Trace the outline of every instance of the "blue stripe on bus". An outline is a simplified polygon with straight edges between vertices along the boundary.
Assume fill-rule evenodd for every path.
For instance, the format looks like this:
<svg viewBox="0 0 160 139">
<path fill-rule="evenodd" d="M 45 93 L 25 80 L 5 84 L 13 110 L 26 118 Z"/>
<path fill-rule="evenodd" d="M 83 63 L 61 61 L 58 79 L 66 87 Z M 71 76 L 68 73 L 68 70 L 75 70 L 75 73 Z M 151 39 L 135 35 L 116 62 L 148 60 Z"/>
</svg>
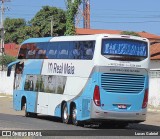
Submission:
<svg viewBox="0 0 160 139">
<path fill-rule="evenodd" d="M 31 59 L 33 60 L 28 60 L 25 62 L 25 66 L 23 71 L 23 75 L 31 74 L 32 75 L 37 74 L 41 74 L 41 70 L 43 65 L 43 60 L 37 59 L 39 60 L 34 59 L 36 60 Z"/>
<path fill-rule="evenodd" d="M 36 114 L 36 108 L 37 98 L 37 94 L 39 93 L 30 91 L 29 92 L 27 91 L 21 90 L 17 90 L 12 94 L 14 94 L 13 97 L 14 97 L 13 100 L 14 100 L 13 105 L 14 109 L 19 111 L 20 109 L 21 111 L 21 105 L 22 107 L 21 101 L 22 103 L 22 97 L 25 97 L 27 102 L 26 108 L 27 106 L 27 112 L 35 112 Z"/>
<path fill-rule="evenodd" d="M 33 43 L 44 42 L 48 42 L 54 37 L 45 37 L 43 38 L 31 38 L 26 40 L 21 44 L 29 43 Z"/>
</svg>

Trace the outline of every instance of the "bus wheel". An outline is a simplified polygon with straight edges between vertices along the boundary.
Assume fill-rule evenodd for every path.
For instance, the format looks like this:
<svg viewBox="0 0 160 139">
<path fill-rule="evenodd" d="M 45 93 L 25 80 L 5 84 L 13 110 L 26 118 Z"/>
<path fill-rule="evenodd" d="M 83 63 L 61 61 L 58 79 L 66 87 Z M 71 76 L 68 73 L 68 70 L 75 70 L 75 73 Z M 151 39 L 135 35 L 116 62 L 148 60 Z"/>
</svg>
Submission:
<svg viewBox="0 0 160 139">
<path fill-rule="evenodd" d="M 62 107 L 62 112 L 61 119 L 62 117 L 62 122 L 68 124 L 70 123 L 69 115 L 68 112 L 67 103 L 64 103 Z"/>
<path fill-rule="evenodd" d="M 37 116 L 37 114 L 35 113 L 27 112 L 26 102 L 23 107 L 23 109 L 25 112 L 25 117 L 33 117 L 33 118 Z"/>
<path fill-rule="evenodd" d="M 81 122 L 77 120 L 77 112 L 76 105 L 74 105 L 73 107 L 72 105 L 71 114 L 71 118 L 73 125 L 79 126 L 83 124 Z"/>
</svg>

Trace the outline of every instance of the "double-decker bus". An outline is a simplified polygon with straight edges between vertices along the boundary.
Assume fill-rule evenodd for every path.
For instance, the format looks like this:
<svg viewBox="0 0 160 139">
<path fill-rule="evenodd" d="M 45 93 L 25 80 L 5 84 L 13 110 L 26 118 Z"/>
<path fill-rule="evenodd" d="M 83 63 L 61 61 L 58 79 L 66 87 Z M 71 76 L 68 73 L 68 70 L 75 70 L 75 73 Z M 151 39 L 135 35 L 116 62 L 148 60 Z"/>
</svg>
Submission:
<svg viewBox="0 0 160 139">
<path fill-rule="evenodd" d="M 126 125 L 129 123 L 140 122 L 145 121 L 148 101 L 148 84 L 149 75 L 148 77 L 149 58 L 149 42 L 146 38 L 124 35 L 97 34 L 97 35 L 66 36 L 39 38 L 32 38 L 23 42 L 20 48 L 17 61 L 13 62 L 8 65 L 8 76 L 10 76 L 11 67 L 15 64 L 15 75 L 14 84 L 13 101 L 14 109 L 18 111 L 25 109 L 25 116 L 35 116 L 38 114 L 50 115 L 62 118 L 63 123 L 71 123 L 75 125 L 79 125 L 83 122 L 101 122 L 102 124 L 111 121 L 121 124 Z"/>
</svg>

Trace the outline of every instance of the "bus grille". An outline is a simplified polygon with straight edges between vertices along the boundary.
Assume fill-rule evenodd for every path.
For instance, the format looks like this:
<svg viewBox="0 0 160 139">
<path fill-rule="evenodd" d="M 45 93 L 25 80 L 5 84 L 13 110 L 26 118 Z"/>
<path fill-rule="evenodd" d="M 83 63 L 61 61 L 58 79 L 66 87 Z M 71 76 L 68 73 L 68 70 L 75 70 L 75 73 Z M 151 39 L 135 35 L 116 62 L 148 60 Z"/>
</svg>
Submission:
<svg viewBox="0 0 160 139">
<path fill-rule="evenodd" d="M 145 77 L 142 75 L 126 74 L 117 74 L 105 73 L 101 75 L 101 86 L 105 91 L 113 93 L 138 93 L 142 91 L 144 87 L 144 85 Z"/>
</svg>

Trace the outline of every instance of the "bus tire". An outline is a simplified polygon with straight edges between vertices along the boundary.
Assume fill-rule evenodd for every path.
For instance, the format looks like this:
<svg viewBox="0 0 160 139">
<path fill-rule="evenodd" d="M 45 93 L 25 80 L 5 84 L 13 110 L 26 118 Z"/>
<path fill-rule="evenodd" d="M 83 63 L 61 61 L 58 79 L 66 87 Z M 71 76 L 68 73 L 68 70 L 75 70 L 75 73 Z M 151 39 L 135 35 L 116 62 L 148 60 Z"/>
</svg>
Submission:
<svg viewBox="0 0 160 139">
<path fill-rule="evenodd" d="M 25 117 L 31 117 L 35 118 L 37 115 L 37 113 L 27 112 L 27 109 L 26 104 L 25 102 L 23 109 L 25 112 Z"/>
<path fill-rule="evenodd" d="M 61 119 L 62 117 L 62 122 L 68 124 L 70 123 L 70 120 L 68 112 L 67 103 L 64 103 L 62 106 L 62 112 Z"/>
<path fill-rule="evenodd" d="M 36 118 L 37 117 L 37 113 L 28 112 L 28 117 Z"/>
<path fill-rule="evenodd" d="M 81 126 L 82 124 L 82 122 L 78 121 L 77 118 L 77 112 L 76 105 L 73 105 L 71 109 L 71 120 L 73 125 L 77 126 Z"/>
</svg>

